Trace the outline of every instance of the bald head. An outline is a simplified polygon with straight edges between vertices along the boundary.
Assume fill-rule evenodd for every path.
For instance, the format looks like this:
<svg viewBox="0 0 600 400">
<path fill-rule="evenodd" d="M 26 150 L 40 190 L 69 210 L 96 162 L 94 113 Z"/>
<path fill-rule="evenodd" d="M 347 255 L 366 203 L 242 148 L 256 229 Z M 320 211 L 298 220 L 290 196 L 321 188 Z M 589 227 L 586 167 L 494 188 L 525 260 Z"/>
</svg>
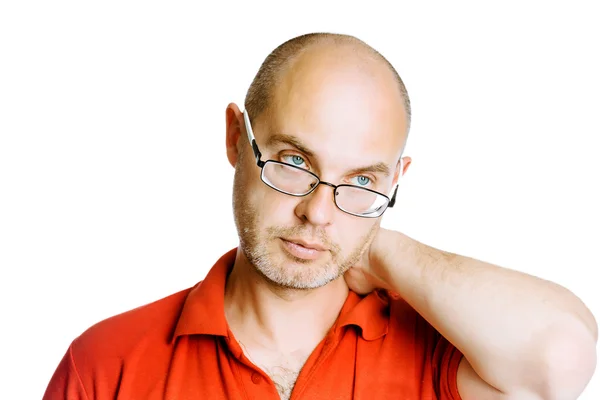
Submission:
<svg viewBox="0 0 600 400">
<path fill-rule="evenodd" d="M 234 211 L 242 248 L 249 261 L 271 282 L 286 288 L 315 288 L 335 280 L 356 261 L 368 246 L 380 222 L 380 218 L 364 218 L 347 211 L 355 209 L 383 210 L 382 206 L 396 194 L 399 177 L 404 174 L 411 160 L 403 154 L 409 123 L 410 107 L 404 86 L 395 71 L 381 55 L 358 39 L 348 36 L 325 34 L 312 34 L 293 39 L 276 48 L 263 63 L 248 92 L 245 107 L 251 121 L 244 117 L 236 104 L 229 104 L 226 114 L 227 152 L 230 163 L 235 167 Z M 325 244 L 327 255 L 313 260 L 291 257 L 281 247 L 281 239 L 305 237 Z M 245 138 L 244 131 L 253 133 L 252 142 Z"/>
<path fill-rule="evenodd" d="M 362 41 L 352 36 L 346 35 L 326 33 L 312 33 L 293 38 L 282 44 L 270 53 L 262 64 L 247 93 L 245 101 L 245 107 L 251 117 L 256 118 L 266 112 L 270 112 L 277 98 L 286 98 L 280 94 L 293 95 L 294 86 L 305 84 L 318 84 L 319 77 L 318 73 L 310 73 L 327 67 L 331 71 L 342 74 L 341 78 L 352 76 L 351 72 L 369 76 L 382 81 L 381 88 L 390 87 L 397 92 L 401 100 L 399 112 L 405 114 L 407 133 L 410 125 L 411 110 L 409 97 L 404 84 L 394 67 L 377 51 Z M 344 88 L 340 86 L 340 96 L 344 95 Z"/>
</svg>

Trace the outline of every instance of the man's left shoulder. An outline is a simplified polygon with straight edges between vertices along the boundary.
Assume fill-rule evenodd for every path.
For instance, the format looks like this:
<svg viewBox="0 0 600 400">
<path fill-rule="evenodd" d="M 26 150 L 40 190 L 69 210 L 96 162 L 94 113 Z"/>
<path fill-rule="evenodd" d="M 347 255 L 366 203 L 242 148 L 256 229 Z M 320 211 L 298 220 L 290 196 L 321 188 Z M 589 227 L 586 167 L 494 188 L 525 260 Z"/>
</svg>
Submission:
<svg viewBox="0 0 600 400">
<path fill-rule="evenodd" d="M 393 330 L 414 333 L 420 340 L 434 340 L 439 338 L 439 332 L 400 295 L 394 292 L 386 290 L 381 290 L 376 294 L 387 304 L 387 308 L 389 315 L 389 330 Z"/>
</svg>

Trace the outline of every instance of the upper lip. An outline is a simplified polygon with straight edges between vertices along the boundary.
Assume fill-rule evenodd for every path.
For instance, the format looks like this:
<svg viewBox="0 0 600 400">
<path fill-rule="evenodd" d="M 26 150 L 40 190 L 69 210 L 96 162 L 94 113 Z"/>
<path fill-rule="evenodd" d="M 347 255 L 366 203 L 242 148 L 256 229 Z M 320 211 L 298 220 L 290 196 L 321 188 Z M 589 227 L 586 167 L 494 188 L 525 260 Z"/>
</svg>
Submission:
<svg viewBox="0 0 600 400">
<path fill-rule="evenodd" d="M 327 248 L 315 242 L 310 242 L 300 239 L 292 239 L 284 238 L 284 240 L 297 244 L 310 249 L 314 249 L 320 251 L 324 251 L 328 250 Z"/>
</svg>

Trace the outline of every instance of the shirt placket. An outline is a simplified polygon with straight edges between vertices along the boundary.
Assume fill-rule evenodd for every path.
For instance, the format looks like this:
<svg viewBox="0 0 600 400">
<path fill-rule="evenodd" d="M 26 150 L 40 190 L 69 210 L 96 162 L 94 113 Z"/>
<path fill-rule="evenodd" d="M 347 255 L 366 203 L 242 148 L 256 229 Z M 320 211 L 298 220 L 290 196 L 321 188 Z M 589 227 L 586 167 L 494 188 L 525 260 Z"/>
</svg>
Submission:
<svg viewBox="0 0 600 400">
<path fill-rule="evenodd" d="M 254 364 L 247 358 L 238 342 L 231 336 L 231 335 L 225 339 L 226 344 L 235 359 L 234 367 L 236 370 L 236 375 L 238 379 L 238 383 L 242 388 L 245 398 L 249 400 L 261 399 L 267 400 L 271 399 L 276 400 L 281 400 L 273 382 L 259 367 Z"/>
</svg>

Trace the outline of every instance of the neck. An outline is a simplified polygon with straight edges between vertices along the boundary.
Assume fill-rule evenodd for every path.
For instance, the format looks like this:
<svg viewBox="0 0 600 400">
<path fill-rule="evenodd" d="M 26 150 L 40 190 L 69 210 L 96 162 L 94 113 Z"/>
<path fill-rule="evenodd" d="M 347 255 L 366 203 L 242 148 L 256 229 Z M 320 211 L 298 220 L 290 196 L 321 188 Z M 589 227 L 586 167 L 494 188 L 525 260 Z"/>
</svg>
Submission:
<svg viewBox="0 0 600 400">
<path fill-rule="evenodd" d="M 225 312 L 228 323 L 236 338 L 246 344 L 251 340 L 256 345 L 278 351 L 290 352 L 315 345 L 323 339 L 336 320 L 348 294 L 348 288 L 342 276 L 320 288 L 305 290 L 300 290 L 280 287 L 266 280 L 247 260 L 240 249 L 238 249 L 234 266 L 227 280 L 225 291 Z"/>
</svg>

